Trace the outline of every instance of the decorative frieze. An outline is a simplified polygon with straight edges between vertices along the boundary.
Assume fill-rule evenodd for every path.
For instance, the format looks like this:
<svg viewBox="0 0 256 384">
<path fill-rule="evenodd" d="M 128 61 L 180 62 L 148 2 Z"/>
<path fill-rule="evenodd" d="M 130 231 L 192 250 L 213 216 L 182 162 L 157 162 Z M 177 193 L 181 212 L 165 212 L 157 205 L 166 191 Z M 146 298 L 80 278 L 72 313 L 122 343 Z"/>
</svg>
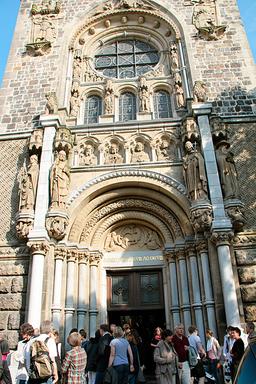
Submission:
<svg viewBox="0 0 256 384">
<path fill-rule="evenodd" d="M 41 4 L 35 4 L 37 3 L 32 4 L 31 13 L 33 15 L 39 15 L 37 14 L 44 15 L 55 14 L 59 14 L 61 10 L 61 3 L 63 3 L 59 0 L 53 0 L 48 1 L 42 0 Z"/>
</svg>

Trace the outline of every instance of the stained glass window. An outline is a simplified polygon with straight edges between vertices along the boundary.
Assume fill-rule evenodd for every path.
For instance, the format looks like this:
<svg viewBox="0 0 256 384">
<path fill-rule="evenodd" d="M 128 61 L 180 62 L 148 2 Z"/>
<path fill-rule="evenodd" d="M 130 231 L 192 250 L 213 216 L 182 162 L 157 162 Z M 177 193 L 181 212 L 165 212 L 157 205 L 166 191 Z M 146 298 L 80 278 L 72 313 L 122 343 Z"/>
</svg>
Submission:
<svg viewBox="0 0 256 384">
<path fill-rule="evenodd" d="M 119 119 L 120 121 L 124 121 L 135 120 L 136 118 L 136 98 L 134 94 L 129 92 L 128 92 L 121 94 L 119 100 Z"/>
<path fill-rule="evenodd" d="M 129 294 L 128 296 L 129 290 L 129 277 L 127 276 L 114 276 L 116 277 L 112 277 L 112 304 L 117 305 L 128 304 Z"/>
<path fill-rule="evenodd" d="M 118 41 L 105 45 L 95 56 L 95 68 L 105 76 L 115 78 L 132 78 L 140 76 L 153 69 L 159 60 L 159 55 L 156 49 L 148 43 L 136 40 L 126 40 L 124 41 Z"/>
<path fill-rule="evenodd" d="M 84 122 L 85 124 L 96 123 L 98 122 L 98 118 L 102 113 L 102 101 L 101 97 L 93 95 L 87 98 L 85 104 L 85 115 Z"/>
<path fill-rule="evenodd" d="M 154 93 L 154 115 L 155 119 L 165 118 L 169 118 L 172 116 L 171 111 L 171 107 L 170 96 L 168 92 L 164 91 L 161 90 Z"/>
</svg>

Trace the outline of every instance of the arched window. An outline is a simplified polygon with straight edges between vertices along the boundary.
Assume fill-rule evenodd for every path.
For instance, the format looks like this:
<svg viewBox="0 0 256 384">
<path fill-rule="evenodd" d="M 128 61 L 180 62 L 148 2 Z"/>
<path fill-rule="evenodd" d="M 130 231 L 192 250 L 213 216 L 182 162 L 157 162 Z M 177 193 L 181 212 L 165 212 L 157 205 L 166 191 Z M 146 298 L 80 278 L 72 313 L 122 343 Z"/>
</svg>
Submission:
<svg viewBox="0 0 256 384">
<path fill-rule="evenodd" d="M 102 98 L 98 96 L 94 95 L 87 97 L 85 104 L 85 115 L 84 122 L 85 124 L 96 123 L 98 122 L 98 118 L 102 113 Z"/>
<path fill-rule="evenodd" d="M 157 119 L 164 118 L 168 118 L 172 117 L 171 109 L 171 105 L 170 96 L 168 92 L 161 90 L 154 93 L 154 118 Z"/>
<path fill-rule="evenodd" d="M 119 100 L 119 119 L 120 121 L 124 121 L 135 120 L 136 118 L 136 98 L 134 94 L 129 92 L 124 92 L 126 93 L 121 94 Z"/>
</svg>

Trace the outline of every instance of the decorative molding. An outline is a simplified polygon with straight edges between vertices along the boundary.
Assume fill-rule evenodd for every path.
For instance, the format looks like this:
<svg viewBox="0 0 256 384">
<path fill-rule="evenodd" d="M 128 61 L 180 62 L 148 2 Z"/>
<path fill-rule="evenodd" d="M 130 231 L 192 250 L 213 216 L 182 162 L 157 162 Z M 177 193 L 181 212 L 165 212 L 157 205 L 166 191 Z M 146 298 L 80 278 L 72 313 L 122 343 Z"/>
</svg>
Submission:
<svg viewBox="0 0 256 384">
<path fill-rule="evenodd" d="M 204 205 L 202 205 L 196 206 L 191 208 L 191 214 L 190 219 L 196 233 L 201 232 L 209 231 L 210 230 L 213 218 L 212 207 L 208 204 Z"/>
<path fill-rule="evenodd" d="M 57 240 L 61 240 L 65 237 L 68 224 L 69 223 L 68 216 L 58 214 L 57 212 L 55 213 L 51 212 L 47 214 L 46 221 L 46 228 L 48 233 L 50 237 L 55 239 Z"/>
<path fill-rule="evenodd" d="M 230 245 L 234 237 L 234 233 L 231 231 L 226 231 L 220 232 L 214 231 L 211 236 L 211 241 L 218 246 L 226 245 Z"/>
<path fill-rule="evenodd" d="M 90 266 L 94 266 L 98 267 L 99 264 L 102 258 L 102 253 L 98 252 L 94 252 L 96 253 L 90 253 L 88 258 L 90 265 Z"/>
<path fill-rule="evenodd" d="M 186 140 L 187 141 L 189 141 L 193 143 L 196 142 L 200 143 L 200 135 L 199 131 L 198 126 L 194 117 L 187 117 L 184 121 L 181 127 L 181 131 L 182 141 L 185 145 Z"/>
<path fill-rule="evenodd" d="M 59 14 L 61 10 L 62 1 L 58 0 L 53 0 L 55 1 L 49 1 L 47 2 L 43 1 L 42 0 L 41 5 L 34 3 L 32 4 L 31 13 L 33 15 L 39 15 L 37 14 L 44 15 L 55 14 Z"/>
<path fill-rule="evenodd" d="M 30 241 L 32 242 L 28 242 L 27 245 L 30 249 L 32 254 L 37 253 L 39 253 L 45 255 L 49 251 L 50 247 L 48 243 L 44 241 Z"/>
<path fill-rule="evenodd" d="M 54 140 L 54 150 L 57 150 L 55 151 L 60 152 L 61 150 L 65 151 L 67 155 L 69 154 L 72 148 L 74 143 L 74 139 L 72 134 L 69 128 L 65 127 L 60 127 L 56 129 L 56 132 Z"/>
<path fill-rule="evenodd" d="M 124 177 L 129 177 L 148 178 L 174 188 L 180 193 L 184 196 L 186 196 L 186 190 L 184 186 L 179 182 L 171 177 L 153 171 L 133 169 L 135 170 L 122 170 L 108 173 L 97 177 L 89 181 L 82 186 L 77 190 L 72 192 L 67 203 L 67 208 L 85 191 L 92 186 L 108 180 L 116 179 Z"/>
</svg>

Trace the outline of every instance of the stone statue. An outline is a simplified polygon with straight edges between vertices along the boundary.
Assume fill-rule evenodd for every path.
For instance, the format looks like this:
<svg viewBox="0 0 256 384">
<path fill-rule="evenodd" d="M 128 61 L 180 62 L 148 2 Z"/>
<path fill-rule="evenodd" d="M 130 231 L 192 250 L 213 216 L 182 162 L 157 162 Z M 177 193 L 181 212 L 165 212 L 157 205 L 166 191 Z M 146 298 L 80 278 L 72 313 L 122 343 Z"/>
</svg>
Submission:
<svg viewBox="0 0 256 384">
<path fill-rule="evenodd" d="M 193 89 L 194 101 L 197 102 L 206 102 L 207 100 L 207 93 L 206 84 L 202 81 L 195 81 Z"/>
<path fill-rule="evenodd" d="M 176 82 L 175 87 L 176 100 L 178 108 L 180 108 L 184 107 L 185 103 L 184 96 L 184 92 L 182 86 L 177 83 Z"/>
<path fill-rule="evenodd" d="M 43 17 L 34 18 L 33 22 L 34 24 L 34 39 L 33 39 L 35 43 L 46 42 L 52 42 L 55 40 L 56 36 L 56 30 L 55 26 L 53 22 L 49 20 L 47 16 Z"/>
<path fill-rule="evenodd" d="M 73 70 L 73 78 L 76 79 L 80 80 L 82 71 L 82 58 L 80 56 L 76 56 L 74 59 Z"/>
<path fill-rule="evenodd" d="M 239 189 L 238 185 L 237 174 L 234 160 L 233 155 L 229 150 L 229 143 L 223 141 L 219 143 L 216 152 L 216 158 L 219 171 L 221 185 L 224 199 L 230 199 L 239 197 Z"/>
<path fill-rule="evenodd" d="M 78 90 L 73 90 L 72 93 L 70 100 L 70 116 L 71 116 L 76 118 L 78 115 L 80 107 L 80 103 L 81 101 L 80 99 Z"/>
<path fill-rule="evenodd" d="M 119 152 L 120 149 L 118 144 L 113 142 L 111 142 L 109 147 L 106 151 L 105 156 L 105 164 L 118 164 L 123 163 L 123 157 Z"/>
<path fill-rule="evenodd" d="M 66 199 L 69 191 L 70 179 L 70 169 L 68 165 L 67 157 L 65 151 L 61 150 L 58 154 L 56 159 L 52 167 L 51 171 L 50 180 L 50 184 L 51 208 L 60 208 L 62 209 L 66 207 Z"/>
<path fill-rule="evenodd" d="M 79 165 L 96 165 L 97 163 L 97 158 L 95 154 L 94 153 L 95 149 L 93 145 L 89 144 L 88 144 L 80 151 L 79 160 Z"/>
<path fill-rule="evenodd" d="M 171 43 L 170 48 L 171 67 L 172 72 L 173 71 L 176 71 L 179 67 L 179 63 L 178 54 L 177 45 L 175 43 Z"/>
<path fill-rule="evenodd" d="M 194 149 L 193 145 L 189 140 L 185 144 L 185 148 L 187 153 L 183 160 L 183 173 L 188 195 L 191 201 L 201 200 L 203 199 L 207 199 L 208 195 L 207 194 L 207 181 L 204 164 L 204 160 L 202 155 L 195 149 Z"/>
<path fill-rule="evenodd" d="M 176 155 L 175 154 L 174 147 L 172 146 L 167 138 L 162 138 L 160 142 L 158 144 L 156 148 L 156 152 L 157 158 L 158 161 L 175 159 Z"/>
<path fill-rule="evenodd" d="M 133 150 L 132 148 L 132 151 L 131 162 L 145 162 L 150 161 L 148 153 L 146 153 L 144 149 L 144 145 L 141 141 L 137 141 L 135 145 Z"/>
<path fill-rule="evenodd" d="M 25 164 L 24 165 L 20 174 L 19 181 L 19 193 L 20 191 L 19 209 L 20 211 L 29 210 L 33 210 L 34 208 L 36 196 L 37 187 L 39 172 L 38 156 L 34 154 L 30 156 L 30 162 L 27 170 Z"/>
<path fill-rule="evenodd" d="M 113 84 L 111 80 L 107 80 L 105 90 L 104 102 L 105 104 L 105 114 L 110 114 L 110 115 L 114 113 L 114 95 Z"/>
<path fill-rule="evenodd" d="M 146 79 L 143 75 L 141 78 L 140 76 L 139 93 L 139 108 L 140 112 L 148 112 L 150 111 L 149 102 L 149 95 L 148 86 L 146 80 Z"/>
<path fill-rule="evenodd" d="M 56 94 L 55 92 L 49 92 L 51 93 L 47 93 L 45 97 L 46 97 L 47 100 L 45 113 L 48 114 L 57 114 L 58 112 L 58 103 L 57 99 Z"/>
</svg>

